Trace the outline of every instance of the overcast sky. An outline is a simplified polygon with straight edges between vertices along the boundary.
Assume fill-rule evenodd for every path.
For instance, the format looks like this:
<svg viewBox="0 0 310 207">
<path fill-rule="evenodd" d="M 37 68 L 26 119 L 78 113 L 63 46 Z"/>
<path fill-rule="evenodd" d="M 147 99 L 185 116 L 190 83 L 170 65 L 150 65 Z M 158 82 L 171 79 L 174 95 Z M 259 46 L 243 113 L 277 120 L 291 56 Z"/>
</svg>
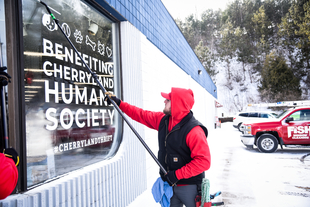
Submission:
<svg viewBox="0 0 310 207">
<path fill-rule="evenodd" d="M 187 17 L 191 14 L 196 14 L 197 12 L 197 18 L 201 19 L 200 18 L 202 12 L 208 9 L 218 10 L 219 8 L 223 10 L 226 8 L 227 3 L 233 1 L 231 0 L 161 0 L 171 15 L 174 19 L 178 18 L 185 21 L 185 17 Z"/>
</svg>

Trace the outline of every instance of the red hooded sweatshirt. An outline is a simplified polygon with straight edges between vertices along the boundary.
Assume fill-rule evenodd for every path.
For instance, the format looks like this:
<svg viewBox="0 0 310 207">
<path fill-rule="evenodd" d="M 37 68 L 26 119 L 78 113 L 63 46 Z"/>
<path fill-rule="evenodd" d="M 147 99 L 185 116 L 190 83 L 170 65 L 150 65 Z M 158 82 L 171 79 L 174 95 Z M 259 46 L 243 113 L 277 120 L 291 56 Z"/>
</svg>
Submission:
<svg viewBox="0 0 310 207">
<path fill-rule="evenodd" d="M 187 179 L 191 177 L 195 176 L 209 169 L 210 168 L 211 160 L 210 152 L 209 148 L 205 134 L 203 130 L 200 126 L 196 126 L 187 134 L 186 139 L 186 145 L 190 148 L 192 161 L 181 168 L 175 171 L 177 179 Z M 192 108 L 194 104 L 194 97 L 193 93 L 191 89 L 173 88 L 172 87 L 170 96 L 171 98 L 171 114 L 169 122 L 169 131 L 185 117 L 189 113 Z M 121 110 L 134 120 L 139 122 L 145 125 L 150 128 L 158 131 L 160 122 L 165 115 L 163 112 L 154 112 L 145 110 L 131 105 L 125 102 L 121 101 L 120 106 L 119 106 Z"/>
<path fill-rule="evenodd" d="M 15 165 L 14 161 L 10 158 L 6 157 L 3 153 L 0 153 L 0 196 L 0 200 L 3 199 L 4 199 L 12 193 L 17 183 L 18 177 L 18 171 L 16 166 Z"/>
</svg>

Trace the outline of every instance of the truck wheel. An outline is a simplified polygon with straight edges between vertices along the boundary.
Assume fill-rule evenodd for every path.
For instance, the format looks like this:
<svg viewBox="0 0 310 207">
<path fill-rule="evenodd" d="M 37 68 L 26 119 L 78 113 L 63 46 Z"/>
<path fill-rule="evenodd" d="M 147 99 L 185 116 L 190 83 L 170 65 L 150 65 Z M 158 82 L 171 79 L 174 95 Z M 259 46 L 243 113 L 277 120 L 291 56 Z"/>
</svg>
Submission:
<svg viewBox="0 0 310 207">
<path fill-rule="evenodd" d="M 278 143 L 279 145 L 277 138 L 271 134 L 263 134 L 258 138 L 257 142 L 257 146 L 260 152 L 268 153 L 272 153 L 276 151 L 278 147 Z"/>
</svg>

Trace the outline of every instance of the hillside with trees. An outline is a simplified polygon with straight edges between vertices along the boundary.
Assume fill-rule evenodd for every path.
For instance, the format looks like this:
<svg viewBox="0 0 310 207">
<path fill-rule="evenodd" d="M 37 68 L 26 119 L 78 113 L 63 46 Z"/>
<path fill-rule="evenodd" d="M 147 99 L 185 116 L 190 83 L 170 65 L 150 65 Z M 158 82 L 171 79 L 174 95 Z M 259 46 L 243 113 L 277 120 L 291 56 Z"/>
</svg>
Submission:
<svg viewBox="0 0 310 207">
<path fill-rule="evenodd" d="M 306 0 L 235 0 L 229 4 L 224 11 L 206 10 L 199 18 L 193 14 L 187 17 L 184 22 L 177 19 L 175 21 L 206 70 L 218 87 L 218 100 L 232 113 L 243 110 L 250 103 L 257 103 L 287 101 L 304 100 L 310 100 L 310 3 Z"/>
</svg>

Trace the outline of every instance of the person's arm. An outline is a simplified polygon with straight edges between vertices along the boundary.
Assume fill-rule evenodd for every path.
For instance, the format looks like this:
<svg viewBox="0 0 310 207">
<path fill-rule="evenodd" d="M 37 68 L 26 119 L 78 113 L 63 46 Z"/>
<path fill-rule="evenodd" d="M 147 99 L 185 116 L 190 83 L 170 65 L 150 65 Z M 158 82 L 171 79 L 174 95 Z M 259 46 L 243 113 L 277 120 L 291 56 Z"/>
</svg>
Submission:
<svg viewBox="0 0 310 207">
<path fill-rule="evenodd" d="M 114 95 L 109 93 L 107 93 L 107 97 L 108 96 L 118 105 L 121 110 L 131 118 L 136 121 L 147 126 L 148 127 L 152 129 L 158 130 L 161 119 L 166 115 L 162 112 L 153 112 L 145 110 L 129 104 L 121 100 Z M 106 100 L 108 105 L 111 105 L 111 101 L 106 97 L 105 102 Z"/>
<path fill-rule="evenodd" d="M 155 112 L 144 110 L 135 106 L 129 104 L 123 101 L 121 101 L 119 107 L 121 110 L 131 118 L 136 121 L 147 126 L 148 127 L 152 129 L 158 130 L 161 119 L 166 115 L 162 112 Z"/>
<path fill-rule="evenodd" d="M 191 177 L 195 176 L 209 169 L 211 164 L 211 157 L 209 148 L 206 137 L 203 130 L 200 126 L 196 126 L 189 132 L 186 138 L 186 142 L 191 151 L 191 155 L 192 161 L 181 168 L 175 171 L 176 176 L 178 180 L 183 179 L 187 179 Z"/>
</svg>

